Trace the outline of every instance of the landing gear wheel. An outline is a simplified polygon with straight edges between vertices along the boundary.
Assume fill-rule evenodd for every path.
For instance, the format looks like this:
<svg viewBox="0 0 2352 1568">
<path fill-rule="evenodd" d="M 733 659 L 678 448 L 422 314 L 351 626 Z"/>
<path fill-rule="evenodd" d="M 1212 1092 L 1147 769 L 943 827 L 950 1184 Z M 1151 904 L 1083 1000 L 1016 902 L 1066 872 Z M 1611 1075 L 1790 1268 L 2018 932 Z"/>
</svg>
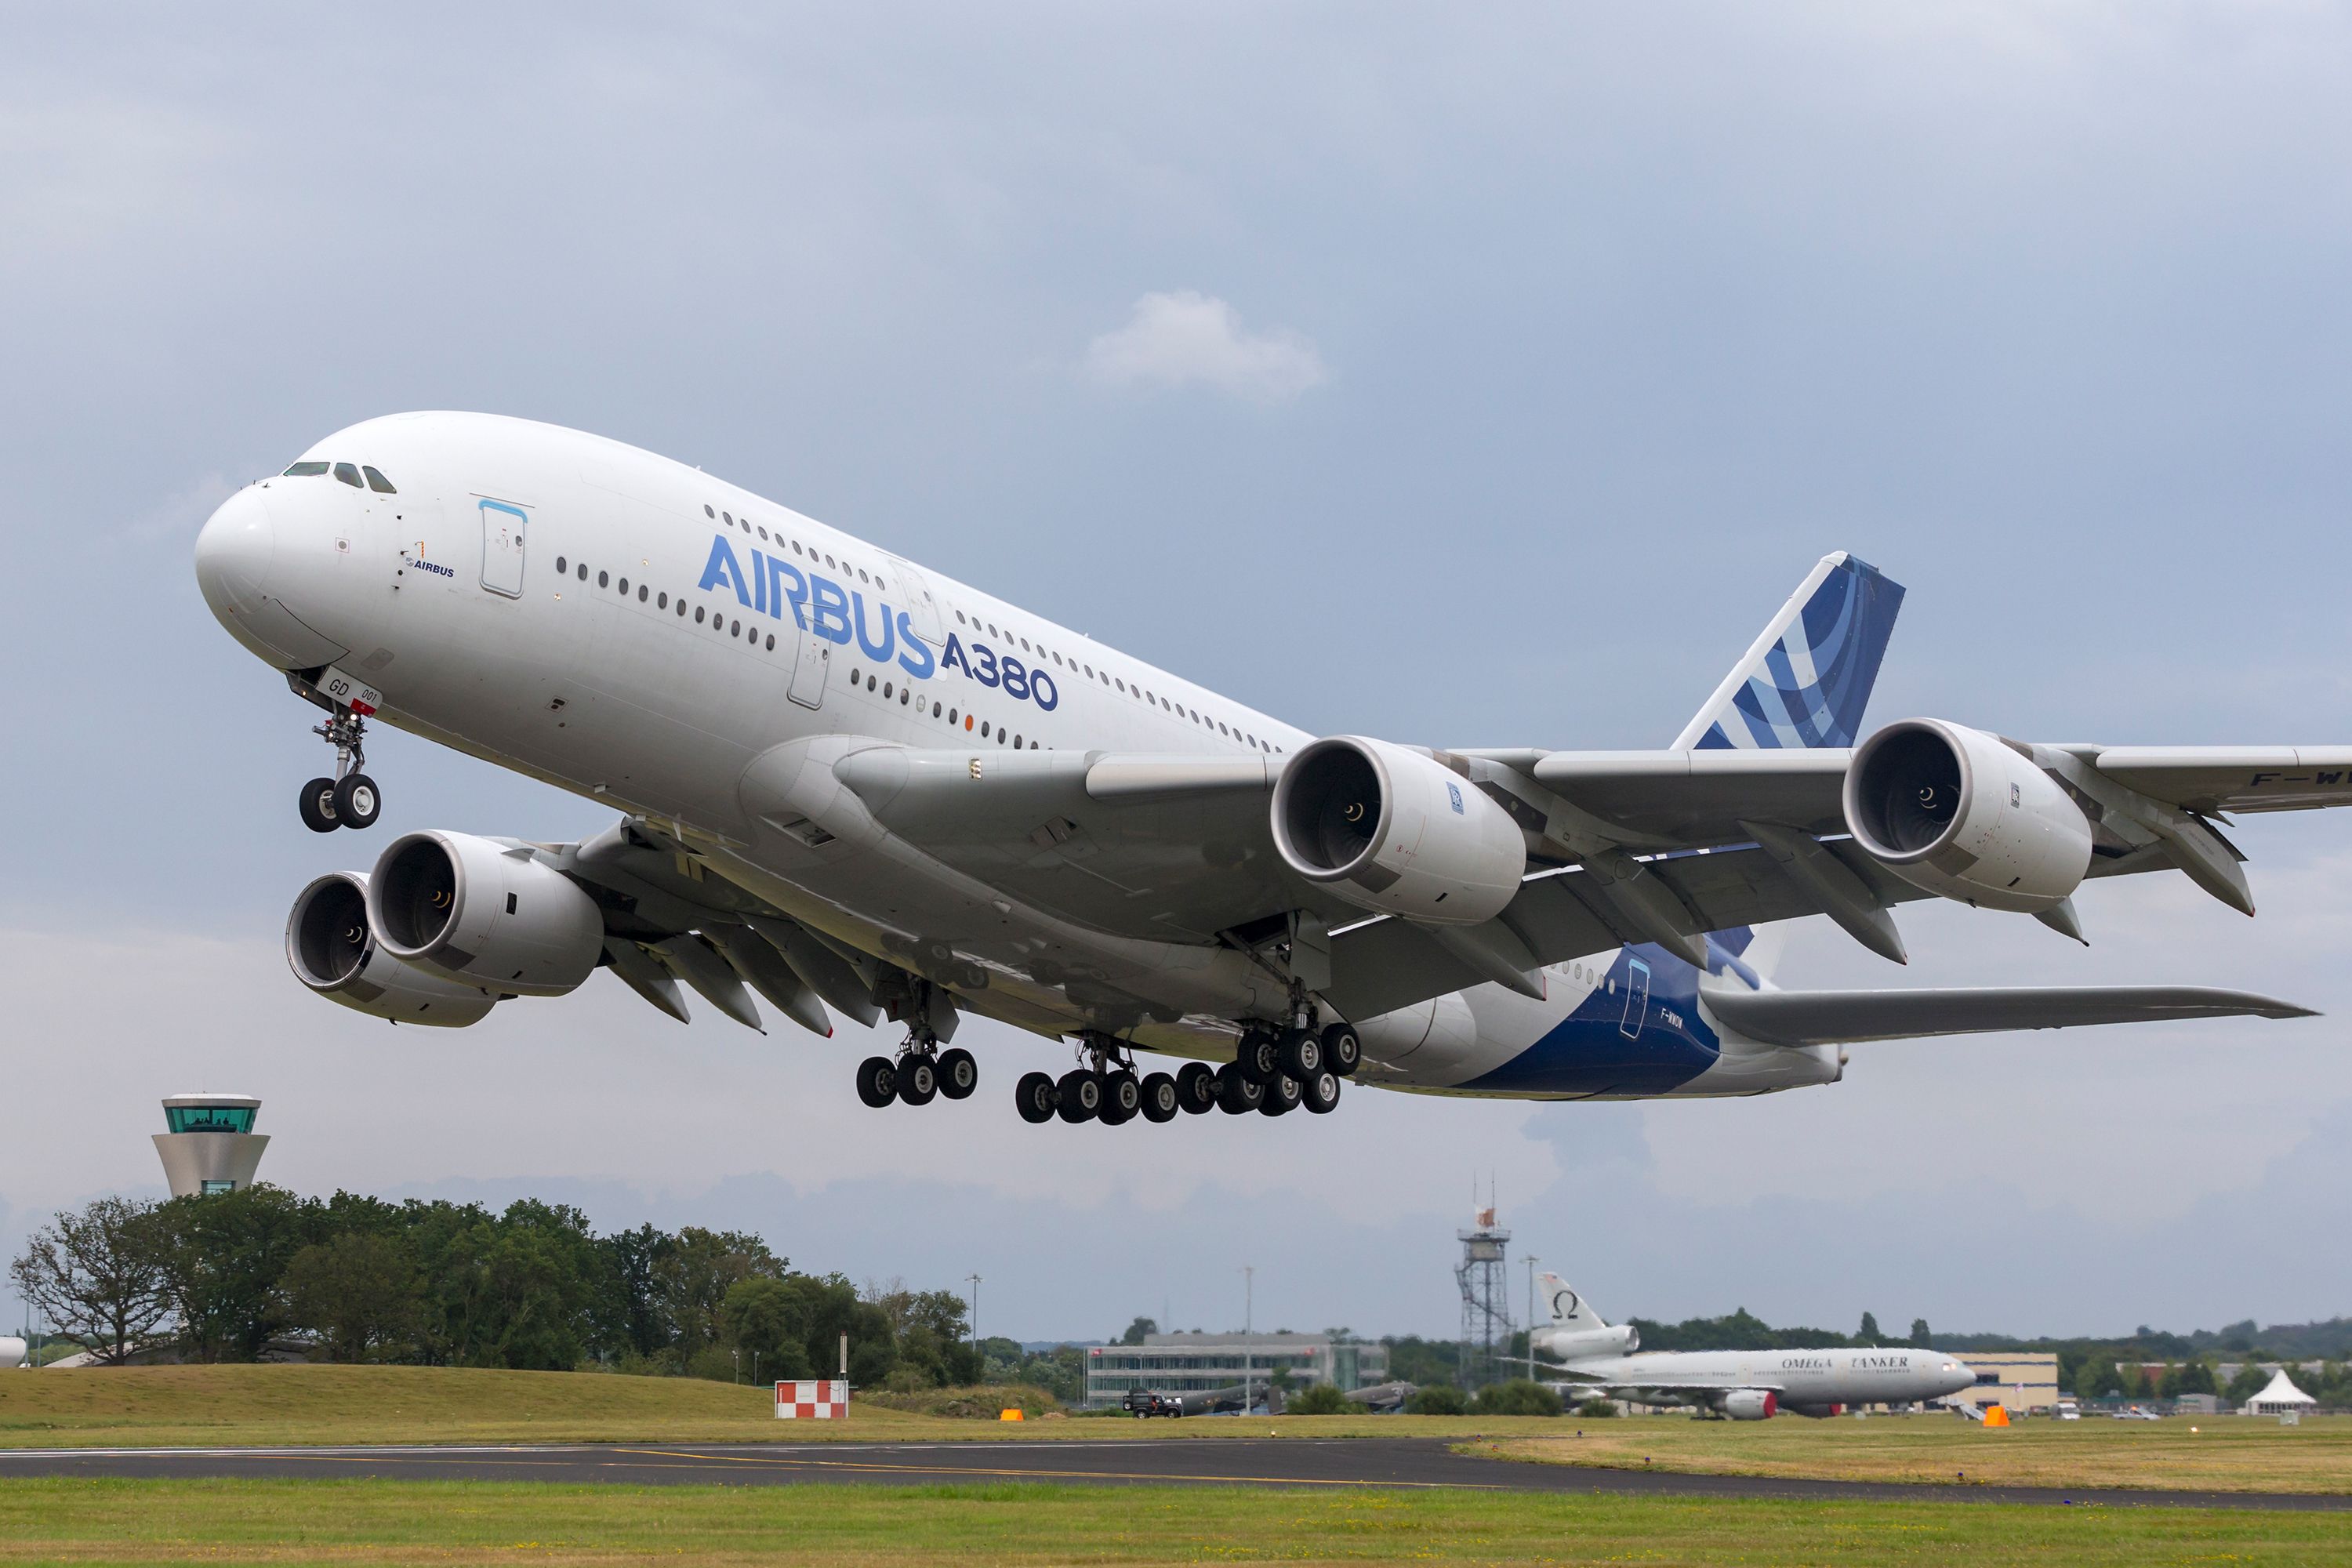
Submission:
<svg viewBox="0 0 2352 1568">
<path fill-rule="evenodd" d="M 1280 1037 L 1264 1029 L 1255 1029 L 1244 1037 L 1235 1059 L 1244 1074 L 1260 1084 L 1269 1081 L 1282 1070 L 1282 1053 Z"/>
<path fill-rule="evenodd" d="M 1115 1070 L 1102 1074 L 1104 1096 L 1098 1118 L 1107 1125 L 1120 1125 L 1133 1119 L 1140 1110 L 1142 1104 L 1141 1089 L 1135 1074 L 1123 1070 Z"/>
<path fill-rule="evenodd" d="M 1328 1068 L 1302 1082 L 1302 1102 L 1309 1111 L 1318 1114 L 1327 1114 L 1338 1106 L 1341 1092 L 1341 1079 Z"/>
<path fill-rule="evenodd" d="M 1179 1102 L 1183 1110 L 1192 1114 L 1202 1114 L 1216 1107 L 1219 1092 L 1216 1071 L 1202 1061 L 1186 1062 L 1179 1070 L 1174 1079 Z"/>
<path fill-rule="evenodd" d="M 1177 1080 L 1166 1073 L 1154 1072 L 1143 1078 L 1140 1084 L 1141 1113 L 1148 1121 L 1165 1124 L 1177 1117 L 1182 1109 L 1180 1100 Z"/>
<path fill-rule="evenodd" d="M 362 830 L 373 825 L 381 812 L 381 796 L 374 781 L 362 773 L 352 773 L 332 786 L 332 799 L 336 816 L 343 826 Z"/>
<path fill-rule="evenodd" d="M 896 1068 L 896 1086 L 898 1098 L 908 1106 L 922 1106 L 930 1102 L 939 1091 L 939 1079 L 936 1064 L 926 1056 L 910 1056 Z"/>
<path fill-rule="evenodd" d="M 1056 1085 L 1056 1111 L 1064 1121 L 1076 1124 L 1095 1119 L 1100 1112 L 1103 1102 L 1103 1085 L 1100 1076 L 1083 1068 L 1078 1068 L 1064 1075 Z"/>
<path fill-rule="evenodd" d="M 870 1108 L 880 1109 L 891 1104 L 898 1095 L 898 1072 L 887 1058 L 875 1057 L 865 1060 L 858 1068 L 857 1089 L 861 1100 Z"/>
<path fill-rule="evenodd" d="M 1324 1065 L 1322 1041 L 1315 1032 L 1305 1029 L 1292 1029 L 1286 1032 L 1280 1046 L 1281 1073 L 1291 1079 L 1300 1081 L 1321 1070 Z"/>
<path fill-rule="evenodd" d="M 1276 1118 L 1287 1113 L 1301 1102 L 1302 1091 L 1299 1080 L 1283 1073 L 1264 1089 L 1264 1095 L 1260 1109 L 1262 1114 Z"/>
<path fill-rule="evenodd" d="M 1237 1115 L 1259 1109 L 1266 1091 L 1264 1084 L 1245 1075 L 1238 1064 L 1228 1064 L 1217 1070 L 1220 1109 L 1228 1114 Z"/>
<path fill-rule="evenodd" d="M 1016 1108 L 1023 1120 L 1032 1124 L 1043 1124 L 1054 1119 L 1057 1100 L 1055 1080 L 1046 1073 L 1033 1071 L 1022 1076 L 1015 1087 Z"/>
<path fill-rule="evenodd" d="M 1338 1077 L 1345 1078 L 1353 1075 L 1361 1061 L 1362 1048 L 1360 1037 L 1350 1025 L 1341 1022 L 1328 1026 L 1323 1032 L 1324 1066 Z"/>
<path fill-rule="evenodd" d="M 321 777 L 311 780 L 302 787 L 299 799 L 299 812 L 303 824 L 314 832 L 326 833 L 335 831 L 341 826 L 335 810 L 336 780 Z"/>
<path fill-rule="evenodd" d="M 937 1063 L 938 1091 L 951 1100 L 961 1100 L 971 1096 L 977 1086 L 977 1068 L 975 1060 L 968 1051 L 952 1047 L 940 1054 Z"/>
</svg>

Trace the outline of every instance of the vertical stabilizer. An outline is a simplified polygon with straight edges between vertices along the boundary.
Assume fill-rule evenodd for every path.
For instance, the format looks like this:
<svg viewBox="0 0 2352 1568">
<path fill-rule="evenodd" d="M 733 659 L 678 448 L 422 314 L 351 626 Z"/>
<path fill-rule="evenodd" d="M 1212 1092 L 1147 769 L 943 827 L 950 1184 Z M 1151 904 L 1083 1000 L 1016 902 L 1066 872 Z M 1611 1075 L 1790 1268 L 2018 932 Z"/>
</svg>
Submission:
<svg viewBox="0 0 2352 1568">
<path fill-rule="evenodd" d="M 1806 577 L 1738 664 L 1673 744 L 1675 749 L 1846 747 L 1853 743 L 1905 593 L 1904 588 L 1848 552 L 1825 556 Z"/>
<path fill-rule="evenodd" d="M 1538 1276 L 1550 1310 L 1550 1323 L 1554 1330 L 1573 1332 L 1604 1330 L 1611 1326 L 1571 1288 L 1558 1274 L 1544 1272 Z"/>
</svg>

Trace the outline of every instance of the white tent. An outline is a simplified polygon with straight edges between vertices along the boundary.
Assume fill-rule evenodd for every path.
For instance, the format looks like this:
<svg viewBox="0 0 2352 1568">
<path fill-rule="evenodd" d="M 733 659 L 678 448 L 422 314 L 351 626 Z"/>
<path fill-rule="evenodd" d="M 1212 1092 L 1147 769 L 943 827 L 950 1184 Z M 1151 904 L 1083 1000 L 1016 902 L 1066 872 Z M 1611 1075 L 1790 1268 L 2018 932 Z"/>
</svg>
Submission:
<svg viewBox="0 0 2352 1568">
<path fill-rule="evenodd" d="M 2262 1415 L 2300 1413 L 2313 1408 L 2317 1401 L 2293 1384 L 2284 1368 L 2275 1371 L 2270 1384 L 2249 1400 L 2245 1407 L 2251 1414 Z"/>
</svg>

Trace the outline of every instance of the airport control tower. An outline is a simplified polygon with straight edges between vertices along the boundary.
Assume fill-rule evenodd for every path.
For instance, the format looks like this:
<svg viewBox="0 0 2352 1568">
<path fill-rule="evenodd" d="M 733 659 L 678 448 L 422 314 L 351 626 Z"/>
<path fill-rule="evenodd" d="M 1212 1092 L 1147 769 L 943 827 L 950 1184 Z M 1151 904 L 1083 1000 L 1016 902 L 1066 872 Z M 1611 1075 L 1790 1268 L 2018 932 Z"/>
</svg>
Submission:
<svg viewBox="0 0 2352 1568">
<path fill-rule="evenodd" d="M 1465 1388 L 1474 1390 L 1503 1376 L 1503 1358 L 1508 1354 L 1512 1332 L 1507 1293 L 1506 1254 L 1511 1232 L 1498 1226 L 1497 1212 L 1490 1194 L 1487 1204 L 1475 1210 L 1473 1228 L 1456 1232 L 1463 1247 L 1462 1261 L 1455 1271 L 1462 1300 L 1460 1372 Z"/>
<path fill-rule="evenodd" d="M 220 1094 L 186 1094 L 163 1100 L 169 1131 L 153 1137 L 173 1197 L 232 1192 L 251 1184 L 268 1138 L 251 1131 L 261 1100 L 253 1097 Z"/>
</svg>

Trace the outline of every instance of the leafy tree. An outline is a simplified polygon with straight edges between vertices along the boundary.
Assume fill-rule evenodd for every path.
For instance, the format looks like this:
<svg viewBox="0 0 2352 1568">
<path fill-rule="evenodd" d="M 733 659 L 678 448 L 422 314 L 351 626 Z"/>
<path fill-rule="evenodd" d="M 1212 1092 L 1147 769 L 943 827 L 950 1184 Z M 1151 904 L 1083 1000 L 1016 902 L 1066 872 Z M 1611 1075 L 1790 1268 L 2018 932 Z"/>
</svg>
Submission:
<svg viewBox="0 0 2352 1568">
<path fill-rule="evenodd" d="M 2079 1397 L 2091 1398 L 2119 1397 L 2123 1392 L 2123 1384 L 2117 1365 L 2111 1356 L 2097 1353 L 2083 1363 L 2074 1373 L 2074 1391 Z"/>
<path fill-rule="evenodd" d="M 2232 1404 L 2243 1405 L 2267 1385 L 2270 1374 L 2255 1363 L 2249 1361 L 2242 1365 L 2227 1384 L 2226 1396 Z"/>
<path fill-rule="evenodd" d="M 1405 1403 L 1405 1413 L 1418 1415 L 1459 1415 L 1466 1413 L 1467 1404 L 1461 1391 L 1450 1384 L 1439 1384 L 1419 1388 Z"/>
<path fill-rule="evenodd" d="M 1307 1415 L 1328 1415 L 1347 1413 L 1350 1407 L 1349 1402 L 1337 1387 L 1328 1383 L 1317 1381 L 1286 1401 L 1286 1413 Z"/>
<path fill-rule="evenodd" d="M 1147 1336 L 1160 1331 L 1156 1320 L 1138 1315 L 1117 1342 L 1125 1346 L 1139 1346 L 1145 1343 Z"/>
<path fill-rule="evenodd" d="M 1862 1315 L 1860 1325 L 1854 1336 L 1857 1342 L 1865 1345 L 1874 1345 L 1883 1342 L 1880 1328 L 1873 1313 L 1866 1310 Z"/>
<path fill-rule="evenodd" d="M 2212 1367 L 2201 1358 L 2168 1365 L 2160 1384 L 2159 1391 L 2164 1397 L 2176 1398 L 2185 1394 L 2218 1393 L 2218 1389 Z"/>
<path fill-rule="evenodd" d="M 601 1237 L 595 1243 L 602 1260 L 600 1289 L 595 1305 L 596 1336 L 601 1351 L 650 1359 L 670 1347 L 676 1334 L 664 1301 L 662 1281 L 677 1238 L 646 1223 L 636 1228 Z"/>
<path fill-rule="evenodd" d="M 154 1204 L 106 1196 L 78 1212 L 58 1212 L 49 1225 L 34 1233 L 9 1269 L 20 1299 L 52 1325 L 58 1335 L 78 1344 L 103 1363 L 117 1363 L 154 1340 L 171 1314 L 171 1306 Z"/>
<path fill-rule="evenodd" d="M 668 1342 L 684 1359 L 720 1342 L 719 1309 L 729 1290 L 737 1283 L 751 1278 L 782 1279 L 787 1272 L 787 1261 L 775 1256 L 758 1235 L 690 1227 L 681 1228 L 668 1247 L 661 1248 L 653 1270 L 657 1300 L 667 1320 Z"/>
<path fill-rule="evenodd" d="M 729 1342 L 743 1353 L 745 1369 L 756 1383 L 815 1376 L 809 1352 L 806 1307 L 802 1296 L 786 1280 L 760 1277 L 740 1280 L 728 1290 L 719 1312 L 720 1327 Z"/>
<path fill-rule="evenodd" d="M 1476 1414 L 1487 1415 L 1535 1415 L 1556 1416 L 1561 1414 L 1562 1405 L 1559 1394 L 1540 1384 L 1528 1379 L 1512 1379 L 1486 1385 L 1479 1390 L 1471 1406 Z"/>
<path fill-rule="evenodd" d="M 303 1248 L 289 1260 L 283 1279 L 288 1322 L 318 1332 L 330 1360 L 353 1363 L 406 1352 L 412 1344 L 422 1298 L 415 1258 L 404 1235 L 348 1231 Z"/>
<path fill-rule="evenodd" d="M 292 1258 L 312 1241 L 320 1206 L 274 1185 L 258 1184 L 228 1193 L 176 1198 L 156 1210 L 167 1288 L 178 1319 L 181 1348 L 193 1361 L 254 1361 L 286 1324 L 281 1280 Z"/>
<path fill-rule="evenodd" d="M 1909 1342 L 1917 1347 L 1927 1348 L 1931 1336 L 1928 1322 L 1923 1318 L 1915 1318 L 1910 1329 Z"/>
<path fill-rule="evenodd" d="M 1615 1417 L 1622 1414 L 1616 1403 L 1610 1398 L 1595 1396 L 1585 1399 L 1576 1406 L 1575 1414 L 1580 1418 L 1596 1419 Z"/>
</svg>

